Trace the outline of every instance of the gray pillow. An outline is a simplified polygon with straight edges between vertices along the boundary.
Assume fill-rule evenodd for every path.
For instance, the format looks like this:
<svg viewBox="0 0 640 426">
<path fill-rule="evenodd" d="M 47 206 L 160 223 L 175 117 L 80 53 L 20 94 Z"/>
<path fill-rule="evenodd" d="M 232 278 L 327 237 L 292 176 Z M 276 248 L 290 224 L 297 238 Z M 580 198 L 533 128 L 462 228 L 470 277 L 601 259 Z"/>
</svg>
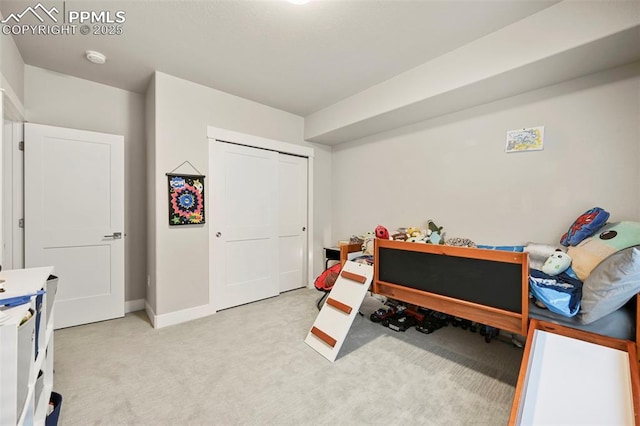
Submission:
<svg viewBox="0 0 640 426">
<path fill-rule="evenodd" d="M 621 307 L 640 291 L 640 246 L 635 246 L 623 250 L 608 257 L 593 270 L 584 282 L 581 308 L 578 318 L 582 324 L 589 324 L 605 316 Z"/>
</svg>

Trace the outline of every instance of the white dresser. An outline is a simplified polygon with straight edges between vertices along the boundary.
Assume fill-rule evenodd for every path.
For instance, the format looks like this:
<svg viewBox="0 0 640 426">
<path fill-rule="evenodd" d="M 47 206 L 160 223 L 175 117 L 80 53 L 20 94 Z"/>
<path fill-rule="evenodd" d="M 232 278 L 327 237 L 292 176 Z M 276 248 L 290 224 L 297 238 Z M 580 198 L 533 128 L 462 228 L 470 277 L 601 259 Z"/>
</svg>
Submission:
<svg viewBox="0 0 640 426">
<path fill-rule="evenodd" d="M 53 324 L 54 302 L 58 279 L 52 276 L 53 266 L 18 270 L 1 271 L 0 275 L 5 291 L 0 297 L 22 293 L 34 293 L 41 289 L 46 291 L 40 296 L 31 298 L 29 303 L 13 307 L 0 306 L 0 425 L 44 425 L 53 383 Z M 21 324 L 22 320 L 29 311 L 33 313 L 32 317 Z"/>
</svg>

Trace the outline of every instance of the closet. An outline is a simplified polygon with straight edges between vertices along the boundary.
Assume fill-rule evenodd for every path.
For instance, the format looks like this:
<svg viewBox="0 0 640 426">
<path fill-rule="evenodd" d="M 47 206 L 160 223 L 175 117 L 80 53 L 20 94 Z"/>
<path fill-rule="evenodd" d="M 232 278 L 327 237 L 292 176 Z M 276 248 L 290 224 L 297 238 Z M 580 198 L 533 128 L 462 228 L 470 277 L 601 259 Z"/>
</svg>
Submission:
<svg viewBox="0 0 640 426">
<path fill-rule="evenodd" d="M 227 308 L 275 296 L 282 292 L 306 286 L 308 281 L 308 157 L 242 144 L 243 140 L 225 141 L 210 138 L 210 161 L 211 181 L 210 212 L 211 262 L 210 266 L 211 298 L 216 310 Z"/>
</svg>

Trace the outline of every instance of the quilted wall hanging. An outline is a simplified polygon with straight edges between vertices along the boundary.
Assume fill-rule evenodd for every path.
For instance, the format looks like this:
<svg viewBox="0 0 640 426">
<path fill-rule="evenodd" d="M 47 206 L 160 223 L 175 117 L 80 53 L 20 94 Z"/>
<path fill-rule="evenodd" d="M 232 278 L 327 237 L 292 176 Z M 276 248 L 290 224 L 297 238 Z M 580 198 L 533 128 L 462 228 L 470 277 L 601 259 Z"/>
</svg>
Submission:
<svg viewBox="0 0 640 426">
<path fill-rule="evenodd" d="M 168 180 L 169 224 L 171 226 L 205 224 L 205 210 L 204 175 L 200 175 L 173 173 L 167 173 Z"/>
</svg>

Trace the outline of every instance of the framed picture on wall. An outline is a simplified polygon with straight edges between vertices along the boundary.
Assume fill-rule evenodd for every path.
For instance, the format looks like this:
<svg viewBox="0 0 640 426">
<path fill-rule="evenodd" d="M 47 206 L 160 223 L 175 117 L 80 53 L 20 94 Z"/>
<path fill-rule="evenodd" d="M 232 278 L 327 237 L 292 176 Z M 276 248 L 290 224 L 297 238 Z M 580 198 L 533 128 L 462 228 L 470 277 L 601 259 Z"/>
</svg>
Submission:
<svg viewBox="0 0 640 426">
<path fill-rule="evenodd" d="M 168 173 L 168 193 L 169 215 L 169 226 L 205 224 L 205 208 L 204 175 L 192 175 Z"/>
<path fill-rule="evenodd" d="M 543 125 L 538 127 L 526 128 L 515 130 L 507 131 L 506 148 L 506 153 L 516 152 L 543 150 L 544 140 L 544 129 Z"/>
</svg>

